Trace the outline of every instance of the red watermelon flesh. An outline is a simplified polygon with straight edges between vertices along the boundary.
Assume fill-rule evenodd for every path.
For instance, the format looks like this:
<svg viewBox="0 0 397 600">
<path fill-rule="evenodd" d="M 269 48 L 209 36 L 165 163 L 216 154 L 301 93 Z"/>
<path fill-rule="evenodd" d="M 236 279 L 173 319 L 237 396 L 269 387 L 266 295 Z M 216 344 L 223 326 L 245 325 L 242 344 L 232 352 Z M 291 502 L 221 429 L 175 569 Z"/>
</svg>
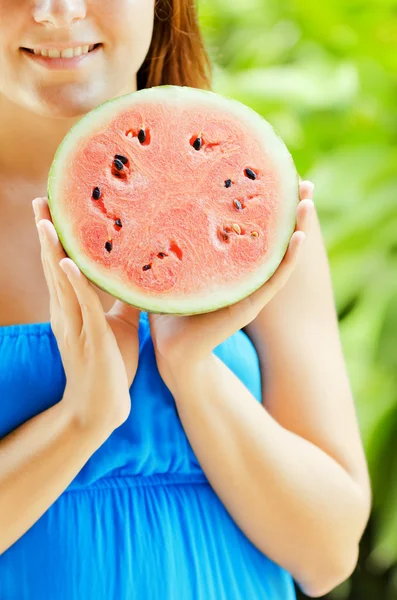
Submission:
<svg viewBox="0 0 397 600">
<path fill-rule="evenodd" d="M 265 120 L 242 104 L 210 92 L 170 86 L 164 86 L 130 94 L 105 103 L 81 119 L 70 131 L 58 149 L 49 176 L 48 199 L 53 221 L 65 250 L 92 282 L 117 297 L 151 312 L 186 314 L 210 311 L 235 302 L 251 293 L 270 277 L 282 259 L 295 226 L 295 214 L 298 201 L 298 179 L 292 159 L 284 144 Z"/>
</svg>

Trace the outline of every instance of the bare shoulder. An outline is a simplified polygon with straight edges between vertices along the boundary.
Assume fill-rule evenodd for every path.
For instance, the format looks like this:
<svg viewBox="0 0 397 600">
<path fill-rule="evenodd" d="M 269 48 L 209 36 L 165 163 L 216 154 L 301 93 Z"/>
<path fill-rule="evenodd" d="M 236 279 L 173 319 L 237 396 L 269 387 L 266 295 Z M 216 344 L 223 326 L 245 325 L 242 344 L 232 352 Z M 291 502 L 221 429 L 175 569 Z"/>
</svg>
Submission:
<svg viewBox="0 0 397 600">
<path fill-rule="evenodd" d="M 287 284 L 244 330 L 255 345 L 260 360 L 263 383 L 263 405 L 281 425 L 317 445 L 339 462 L 362 486 L 370 496 L 367 467 L 361 440 L 354 402 L 340 338 L 329 263 L 318 217 L 316 212 L 298 265 Z"/>
</svg>

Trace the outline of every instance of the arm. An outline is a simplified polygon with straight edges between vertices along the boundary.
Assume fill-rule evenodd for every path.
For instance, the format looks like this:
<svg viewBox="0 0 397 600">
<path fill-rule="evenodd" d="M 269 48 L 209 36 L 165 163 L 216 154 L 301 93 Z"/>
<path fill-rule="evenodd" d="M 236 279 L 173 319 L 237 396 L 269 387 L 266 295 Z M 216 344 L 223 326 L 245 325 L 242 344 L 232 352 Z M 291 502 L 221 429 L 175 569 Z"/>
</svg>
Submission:
<svg viewBox="0 0 397 600">
<path fill-rule="evenodd" d="M 129 389 L 136 373 L 139 351 L 138 327 L 139 323 L 139 311 L 120 302 L 110 312 L 105 314 L 99 297 L 94 288 L 71 259 L 67 258 L 51 221 L 47 202 L 43 199 L 34 199 L 33 204 L 41 242 L 41 258 L 50 295 L 51 325 L 59 347 L 66 376 L 66 387 L 61 401 L 23 424 L 0 441 L 0 553 L 4 552 L 30 528 L 56 500 L 71 482 L 94 452 L 102 445 L 111 433 L 127 419 L 131 409 Z"/>
<path fill-rule="evenodd" d="M 202 364 L 188 364 L 172 369 L 166 382 L 174 396 L 183 425 L 198 459 L 210 482 L 235 521 L 258 548 L 289 571 L 307 595 L 323 595 L 348 577 L 356 565 L 359 543 L 370 512 L 370 491 L 367 470 L 340 344 L 325 251 L 322 242 L 318 219 L 312 225 L 302 260 L 286 285 L 246 329 L 254 341 L 261 359 L 264 389 L 262 407 L 237 377 L 214 355 Z"/>
<path fill-rule="evenodd" d="M 36 522 L 67 487 L 95 451 L 111 433 L 87 427 L 85 429 L 61 401 L 23 424 L 0 441 L 0 555 L 17 540 Z"/>
</svg>

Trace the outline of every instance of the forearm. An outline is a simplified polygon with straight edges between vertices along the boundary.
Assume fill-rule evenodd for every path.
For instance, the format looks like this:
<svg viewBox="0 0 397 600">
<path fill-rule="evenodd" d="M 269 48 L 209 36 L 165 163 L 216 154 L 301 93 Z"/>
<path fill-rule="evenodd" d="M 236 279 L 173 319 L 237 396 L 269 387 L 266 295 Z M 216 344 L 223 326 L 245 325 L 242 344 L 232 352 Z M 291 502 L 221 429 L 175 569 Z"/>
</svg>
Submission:
<svg viewBox="0 0 397 600">
<path fill-rule="evenodd" d="M 165 381 L 174 397 L 180 417 L 189 440 L 208 479 L 228 511 L 247 536 L 262 552 L 289 571 L 306 592 L 315 594 L 322 586 L 332 588 L 349 575 L 356 562 L 359 541 L 366 523 L 366 507 L 360 488 L 337 462 L 313 444 L 280 426 L 225 364 L 213 354 L 205 364 L 171 370 Z"/>
<path fill-rule="evenodd" d="M 67 487 L 97 448 L 104 442 L 107 436 L 105 432 L 85 430 L 71 416 L 61 402 L 26 422 L 0 441 L 0 554 L 4 552 L 34 524 Z"/>
</svg>

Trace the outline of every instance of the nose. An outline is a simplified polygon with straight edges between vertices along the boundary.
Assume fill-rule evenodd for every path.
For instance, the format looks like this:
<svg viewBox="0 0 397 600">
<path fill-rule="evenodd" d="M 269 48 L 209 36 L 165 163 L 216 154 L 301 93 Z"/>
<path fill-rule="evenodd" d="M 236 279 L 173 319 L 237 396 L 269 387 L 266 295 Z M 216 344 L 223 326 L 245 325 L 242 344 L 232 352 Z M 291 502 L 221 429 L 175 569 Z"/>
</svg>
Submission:
<svg viewBox="0 0 397 600">
<path fill-rule="evenodd" d="M 85 0 L 37 0 L 35 3 L 33 15 L 35 21 L 46 26 L 58 28 L 65 27 L 83 19 L 86 17 L 86 4 Z"/>
</svg>

